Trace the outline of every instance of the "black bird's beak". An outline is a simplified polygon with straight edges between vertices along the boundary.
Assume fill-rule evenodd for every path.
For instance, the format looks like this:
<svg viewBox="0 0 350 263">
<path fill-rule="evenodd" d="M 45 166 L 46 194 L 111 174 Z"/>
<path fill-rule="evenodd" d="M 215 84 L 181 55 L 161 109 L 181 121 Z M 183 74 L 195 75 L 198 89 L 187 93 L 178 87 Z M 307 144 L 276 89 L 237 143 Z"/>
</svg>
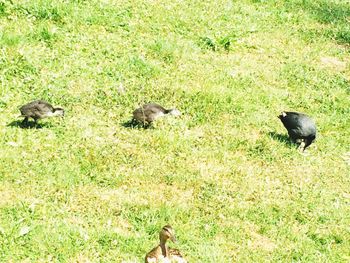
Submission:
<svg viewBox="0 0 350 263">
<path fill-rule="evenodd" d="M 278 118 L 282 120 L 282 118 L 286 117 L 288 115 L 284 112 L 281 113 L 281 114 L 277 116 Z"/>
</svg>

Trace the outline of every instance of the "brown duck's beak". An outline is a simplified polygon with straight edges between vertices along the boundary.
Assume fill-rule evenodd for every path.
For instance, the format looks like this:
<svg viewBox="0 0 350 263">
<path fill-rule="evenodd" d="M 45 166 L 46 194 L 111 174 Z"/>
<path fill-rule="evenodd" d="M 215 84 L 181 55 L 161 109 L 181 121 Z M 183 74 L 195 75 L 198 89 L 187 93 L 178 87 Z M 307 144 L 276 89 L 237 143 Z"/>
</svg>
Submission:
<svg viewBox="0 0 350 263">
<path fill-rule="evenodd" d="M 177 243 L 177 240 L 175 236 L 171 236 L 170 240 L 175 243 Z"/>
</svg>

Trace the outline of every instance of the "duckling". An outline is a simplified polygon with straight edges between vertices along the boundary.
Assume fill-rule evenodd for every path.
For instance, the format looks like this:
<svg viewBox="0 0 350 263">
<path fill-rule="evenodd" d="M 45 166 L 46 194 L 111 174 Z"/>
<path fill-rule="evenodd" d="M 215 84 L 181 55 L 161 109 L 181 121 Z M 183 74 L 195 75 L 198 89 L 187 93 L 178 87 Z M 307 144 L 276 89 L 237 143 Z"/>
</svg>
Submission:
<svg viewBox="0 0 350 263">
<path fill-rule="evenodd" d="M 296 112 L 282 112 L 278 117 L 281 121 L 288 132 L 290 138 L 295 142 L 301 140 L 302 143 L 300 145 L 301 151 L 303 151 L 315 140 L 316 136 L 316 125 L 314 121 L 310 117 L 305 114 Z"/>
<path fill-rule="evenodd" d="M 163 107 L 155 103 L 148 103 L 137 109 L 133 112 L 133 120 L 145 126 L 147 126 L 157 119 L 168 114 L 176 116 L 182 115 L 180 111 L 174 108 L 175 109 L 166 109 Z"/>
<path fill-rule="evenodd" d="M 169 225 L 165 225 L 161 230 L 159 234 L 160 244 L 156 247 L 146 254 L 145 261 L 145 263 L 156 262 L 170 262 L 183 263 L 187 263 L 186 258 L 185 260 L 179 251 L 180 250 L 168 248 L 166 245 L 166 242 L 169 238 L 172 242 L 176 242 L 175 232 L 171 226 Z"/>
<path fill-rule="evenodd" d="M 63 109 L 59 107 L 54 108 L 52 105 L 45 101 L 41 100 L 36 100 L 24 105 L 19 109 L 21 113 L 21 116 L 25 118 L 24 119 L 22 123 L 24 124 L 28 123 L 29 118 L 35 119 L 34 120 L 36 124 L 39 119 L 56 116 L 64 116 L 64 109 Z"/>
</svg>

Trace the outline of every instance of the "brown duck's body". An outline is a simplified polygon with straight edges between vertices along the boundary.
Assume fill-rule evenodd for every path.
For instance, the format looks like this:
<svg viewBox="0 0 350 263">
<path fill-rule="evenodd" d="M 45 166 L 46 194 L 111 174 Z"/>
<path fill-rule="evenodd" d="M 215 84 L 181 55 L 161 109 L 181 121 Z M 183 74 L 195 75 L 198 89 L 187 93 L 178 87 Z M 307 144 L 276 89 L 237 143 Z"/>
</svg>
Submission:
<svg viewBox="0 0 350 263">
<path fill-rule="evenodd" d="M 145 259 L 145 263 L 158 262 L 169 262 L 182 263 L 186 263 L 188 262 L 184 259 L 179 250 L 170 248 L 166 246 L 166 243 L 167 239 L 171 239 L 172 241 L 176 241 L 174 232 L 170 225 L 164 226 L 159 235 L 160 237 L 160 244 L 147 253 Z"/>
<path fill-rule="evenodd" d="M 149 252 L 147 254 L 145 258 L 145 262 L 148 263 L 148 262 L 152 262 L 152 260 L 156 259 L 156 263 L 159 259 L 160 258 L 165 258 L 169 256 L 169 253 L 167 248 L 165 247 L 162 249 L 160 245 L 158 245 Z"/>
<path fill-rule="evenodd" d="M 183 257 L 179 250 L 177 249 L 175 249 L 169 248 L 169 256 L 172 261 L 179 263 L 187 263 L 187 262 Z"/>
<path fill-rule="evenodd" d="M 49 103 L 45 101 L 41 100 L 36 100 L 24 105 L 19 109 L 21 113 L 21 116 L 25 117 L 24 122 L 27 122 L 29 118 L 33 118 L 36 123 L 38 121 L 37 120 L 49 117 L 58 116 L 63 116 L 65 111 L 61 108 L 55 108 Z"/>
<path fill-rule="evenodd" d="M 187 262 L 183 257 L 179 250 L 166 247 L 166 251 L 164 253 L 160 245 L 151 250 L 146 256 L 145 259 L 145 263 L 156 262 L 168 262 L 183 263 L 187 263 Z"/>
<path fill-rule="evenodd" d="M 133 118 L 135 121 L 144 125 L 148 125 L 150 124 L 157 119 L 167 114 L 176 115 L 174 116 L 181 115 L 179 111 L 175 109 L 166 109 L 163 107 L 155 103 L 148 103 L 137 109 L 133 112 Z"/>
</svg>

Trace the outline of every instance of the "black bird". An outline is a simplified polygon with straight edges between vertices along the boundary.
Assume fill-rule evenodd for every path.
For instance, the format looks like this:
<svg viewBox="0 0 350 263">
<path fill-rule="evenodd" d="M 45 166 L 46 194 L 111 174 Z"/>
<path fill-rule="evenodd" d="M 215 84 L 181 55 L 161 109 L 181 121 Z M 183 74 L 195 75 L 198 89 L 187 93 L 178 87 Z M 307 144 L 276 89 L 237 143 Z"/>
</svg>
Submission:
<svg viewBox="0 0 350 263">
<path fill-rule="evenodd" d="M 143 125 L 147 126 L 157 119 L 168 114 L 176 116 L 182 115 L 180 111 L 176 109 L 166 109 L 163 107 L 157 104 L 153 103 L 148 103 L 137 109 L 133 112 L 133 120 Z"/>
<path fill-rule="evenodd" d="M 52 105 L 45 101 L 41 100 L 36 100 L 24 105 L 19 109 L 21 113 L 21 116 L 24 117 L 23 124 L 29 123 L 28 122 L 29 118 L 35 119 L 34 120 L 36 124 L 39 119 L 56 116 L 64 116 L 64 109 L 63 109 L 59 107 L 54 108 Z"/>
<path fill-rule="evenodd" d="M 314 121 L 308 116 L 302 113 L 294 112 L 282 112 L 278 117 L 281 121 L 288 132 L 290 138 L 296 143 L 298 139 L 302 141 L 301 147 L 303 152 L 316 138 L 316 125 Z"/>
</svg>

